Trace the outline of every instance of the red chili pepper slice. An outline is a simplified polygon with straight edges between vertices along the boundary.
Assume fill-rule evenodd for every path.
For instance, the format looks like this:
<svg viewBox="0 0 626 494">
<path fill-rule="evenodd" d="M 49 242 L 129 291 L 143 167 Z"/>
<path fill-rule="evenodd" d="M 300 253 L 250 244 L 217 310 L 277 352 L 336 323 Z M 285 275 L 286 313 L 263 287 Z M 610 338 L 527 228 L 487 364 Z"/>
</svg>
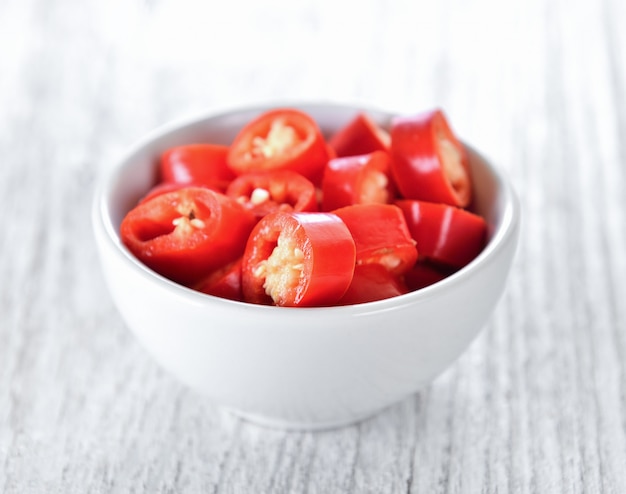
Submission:
<svg viewBox="0 0 626 494">
<path fill-rule="evenodd" d="M 469 167 L 466 150 L 453 133 L 442 111 L 435 110 L 418 115 L 407 117 L 397 117 L 392 121 L 391 136 L 392 171 L 397 186 L 403 198 L 443 203 L 466 208 L 470 203 L 472 194 Z"/>
<path fill-rule="evenodd" d="M 376 151 L 388 151 L 390 146 L 390 134 L 377 124 L 368 116 L 364 113 L 359 113 L 345 126 L 335 133 L 329 140 L 329 145 L 334 149 L 337 156 L 340 157 L 367 154 Z"/>
<path fill-rule="evenodd" d="M 386 299 L 407 293 L 409 290 L 399 278 L 391 273 L 383 266 L 379 264 L 364 264 L 355 266 L 353 279 L 347 291 L 339 301 L 337 305 L 350 305 Z"/>
<path fill-rule="evenodd" d="M 153 270 L 174 281 L 184 284 L 193 284 L 213 271 L 241 256 L 250 231 L 254 223 L 253 215 L 241 205 L 229 197 L 206 188 L 189 187 L 160 195 L 135 207 L 124 218 L 120 227 L 121 240 L 137 258 Z"/>
<path fill-rule="evenodd" d="M 172 148 L 164 152 L 161 157 L 161 177 L 164 182 L 188 185 L 198 185 L 210 187 L 223 192 L 232 179 L 235 178 L 235 174 L 227 165 L 226 159 L 228 151 L 228 146 L 213 144 L 190 144 Z"/>
<path fill-rule="evenodd" d="M 429 286 L 442 280 L 454 273 L 456 269 L 440 265 L 436 265 L 426 260 L 419 260 L 412 268 L 403 275 L 403 279 L 406 286 L 411 292 Z"/>
<path fill-rule="evenodd" d="M 421 256 L 428 259 L 458 268 L 465 266 L 479 254 L 484 247 L 486 239 L 486 222 L 482 217 L 463 209 L 448 205 L 414 200 L 400 200 L 395 202 L 404 213 L 411 235 L 415 240 Z"/>
<path fill-rule="evenodd" d="M 238 259 L 211 273 L 205 278 L 191 288 L 203 293 L 228 299 L 238 301 L 243 301 L 243 295 L 241 281 L 241 274 L 242 258 Z"/>
<path fill-rule="evenodd" d="M 280 306 L 323 306 L 335 304 L 346 291 L 352 279 L 355 262 L 355 244 L 349 230 L 339 217 L 330 213 L 299 213 L 275 212 L 266 216 L 259 221 L 250 235 L 243 258 L 242 271 L 242 286 L 245 301 L 262 304 L 274 304 Z"/>
<path fill-rule="evenodd" d="M 315 212 L 318 210 L 316 189 L 312 182 L 300 174 L 289 170 L 278 169 L 267 172 L 250 173 L 242 175 L 233 180 L 226 190 L 226 194 L 239 202 L 252 211 L 258 219 L 272 212 L 277 211 Z"/>
<path fill-rule="evenodd" d="M 322 183 L 322 209 L 328 211 L 350 205 L 355 204 L 388 203 L 392 201 L 394 197 L 393 181 L 390 174 L 390 158 L 387 152 L 377 151 L 369 154 L 336 158 L 329 161 L 326 167 Z"/>
<path fill-rule="evenodd" d="M 187 185 L 175 183 L 160 182 L 154 186 L 139 200 L 139 204 L 145 203 L 150 200 L 159 195 L 166 193 L 171 192 L 187 187 Z"/>
<path fill-rule="evenodd" d="M 418 253 L 402 212 L 397 206 L 389 204 L 359 204 L 337 209 L 332 212 L 340 217 L 348 227 L 354 239 L 356 247 L 356 265 L 376 263 L 384 266 L 395 275 L 399 275 L 409 269 L 417 261 Z"/>
<path fill-rule="evenodd" d="M 268 111 L 248 123 L 238 134 L 231 145 L 227 158 L 228 164 L 237 175 L 257 171 L 265 171 L 279 169 L 288 169 L 300 173 L 316 184 L 321 180 L 323 171 L 329 156 L 326 142 L 316 122 L 307 114 L 299 110 L 286 108 Z"/>
</svg>

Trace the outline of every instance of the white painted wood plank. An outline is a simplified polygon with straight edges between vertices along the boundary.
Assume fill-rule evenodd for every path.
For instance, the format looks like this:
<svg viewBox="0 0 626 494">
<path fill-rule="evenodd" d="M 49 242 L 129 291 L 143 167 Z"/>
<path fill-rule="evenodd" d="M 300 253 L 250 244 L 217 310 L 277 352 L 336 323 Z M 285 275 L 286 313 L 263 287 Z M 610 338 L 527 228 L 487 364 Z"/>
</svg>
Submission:
<svg viewBox="0 0 626 494">
<path fill-rule="evenodd" d="M 0 493 L 147 492 L 465 493 L 626 492 L 626 198 L 626 88 L 624 2 L 492 2 L 373 2 L 359 11 L 335 2 L 231 2 L 218 9 L 195 2 L 33 2 L 0 2 L 0 384 Z M 124 148 L 149 129 L 181 115 L 285 98 L 352 102 L 406 112 L 442 105 L 461 135 L 494 158 L 510 174 L 520 196 L 524 214 L 523 233 L 509 287 L 486 330 L 457 364 L 426 389 L 359 425 L 320 433 L 297 433 L 263 429 L 233 417 L 184 388 L 157 367 L 132 338 L 113 307 L 100 274 L 88 219 L 94 182 Z"/>
</svg>

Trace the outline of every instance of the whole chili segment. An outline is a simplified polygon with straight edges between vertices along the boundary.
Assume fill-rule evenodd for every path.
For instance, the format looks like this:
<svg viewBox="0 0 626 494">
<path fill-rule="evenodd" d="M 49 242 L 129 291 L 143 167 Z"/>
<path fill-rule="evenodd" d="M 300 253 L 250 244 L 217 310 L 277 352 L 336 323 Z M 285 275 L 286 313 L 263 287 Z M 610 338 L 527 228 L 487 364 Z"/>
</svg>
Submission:
<svg viewBox="0 0 626 494">
<path fill-rule="evenodd" d="M 167 183 L 186 185 L 206 186 L 223 192 L 231 181 L 235 178 L 235 174 L 227 165 L 226 159 L 229 147 L 224 145 L 198 143 L 200 144 L 191 144 L 174 147 L 169 149 L 162 154 L 160 166 L 162 180 Z"/>
<path fill-rule="evenodd" d="M 343 127 L 330 138 L 329 144 L 334 151 L 337 157 L 351 156 L 371 153 L 375 151 L 388 151 L 390 146 L 390 137 L 389 133 L 376 123 L 366 113 L 359 113 Z"/>
<path fill-rule="evenodd" d="M 337 305 L 346 305 L 357 304 L 385 299 L 408 293 L 409 290 L 401 278 L 394 275 L 382 265 L 378 264 L 362 264 L 355 267 L 353 279 L 347 291 L 339 301 Z"/>
<path fill-rule="evenodd" d="M 435 110 L 418 115 L 395 118 L 392 122 L 391 135 L 392 172 L 398 188 L 403 198 L 434 202 L 439 202 L 465 208 L 470 204 L 472 192 L 467 154 L 465 149 L 453 133 L 442 111 Z"/>
<path fill-rule="evenodd" d="M 408 271 L 403 275 L 402 279 L 408 290 L 413 291 L 427 287 L 440 281 L 453 274 L 456 270 L 456 268 L 440 264 L 434 263 L 422 258 Z"/>
<path fill-rule="evenodd" d="M 397 206 L 389 204 L 362 204 L 348 206 L 332 211 L 344 221 L 353 236 L 356 247 L 356 265 L 373 264 L 379 264 L 383 266 L 394 275 L 399 275 L 411 268 L 418 258 L 418 251 L 409 231 L 405 218 L 401 210 Z"/>
<path fill-rule="evenodd" d="M 327 211 L 354 204 L 387 203 L 392 202 L 395 193 L 391 174 L 389 153 L 382 151 L 376 151 L 368 154 L 333 158 L 327 164 L 322 182 L 322 209 Z"/>
<path fill-rule="evenodd" d="M 355 244 L 349 230 L 339 217 L 330 213 L 299 213 L 275 212 L 266 216 L 256 225 L 249 238 L 242 261 L 242 287 L 245 302 L 283 306 L 323 306 L 335 304 L 346 291 L 351 282 L 355 264 Z"/>
<path fill-rule="evenodd" d="M 249 211 L 232 199 L 222 194 L 206 188 L 188 187 L 159 195 L 140 204 L 127 213 L 120 226 L 120 234 L 122 242 L 144 264 L 160 274 L 174 281 L 187 285 L 195 283 L 213 271 L 235 260 L 242 255 L 249 234 L 254 224 L 254 217 Z"/>
<path fill-rule="evenodd" d="M 239 258 L 212 272 L 191 288 L 200 292 L 219 297 L 237 301 L 243 301 L 243 297 L 241 285 L 241 271 L 242 259 Z"/>
<path fill-rule="evenodd" d="M 409 230 L 416 242 L 422 257 L 451 267 L 460 268 L 472 261 L 483 249 L 486 241 L 486 222 L 482 217 L 463 209 L 448 205 L 412 200 L 400 200 L 395 202 L 402 211 L 406 219 Z"/>
<path fill-rule="evenodd" d="M 329 154 L 328 146 L 316 122 L 307 114 L 296 109 L 285 108 L 272 110 L 262 114 L 243 127 L 232 143 L 227 158 L 228 165 L 238 175 L 250 172 L 287 169 L 300 173 L 316 184 L 320 182 Z"/>
</svg>

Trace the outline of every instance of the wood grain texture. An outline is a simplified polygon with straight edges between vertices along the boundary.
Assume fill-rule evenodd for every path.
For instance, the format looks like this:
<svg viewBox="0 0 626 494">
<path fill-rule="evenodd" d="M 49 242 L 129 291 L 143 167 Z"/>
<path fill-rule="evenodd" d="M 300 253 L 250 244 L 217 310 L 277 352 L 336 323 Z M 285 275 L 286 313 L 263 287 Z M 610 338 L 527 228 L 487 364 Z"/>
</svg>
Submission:
<svg viewBox="0 0 626 494">
<path fill-rule="evenodd" d="M 626 493 L 626 121 L 626 4 L 620 0 L 522 1 L 369 2 L 360 7 L 328 0 L 204 3 L 191 0 L 138 2 L 0 0 L 0 492 L 7 493 L 375 493 Z M 458 134 L 494 159 L 510 176 L 523 204 L 523 233 L 508 288 L 487 327 L 461 359 L 428 388 L 368 420 L 347 428 L 315 433 L 295 433 L 261 428 L 237 419 L 184 388 L 155 365 L 126 330 L 106 291 L 96 256 L 89 216 L 94 185 L 124 148 L 154 127 L 184 115 L 270 101 L 338 101 L 411 113 L 438 105 L 446 110 Z"/>
</svg>

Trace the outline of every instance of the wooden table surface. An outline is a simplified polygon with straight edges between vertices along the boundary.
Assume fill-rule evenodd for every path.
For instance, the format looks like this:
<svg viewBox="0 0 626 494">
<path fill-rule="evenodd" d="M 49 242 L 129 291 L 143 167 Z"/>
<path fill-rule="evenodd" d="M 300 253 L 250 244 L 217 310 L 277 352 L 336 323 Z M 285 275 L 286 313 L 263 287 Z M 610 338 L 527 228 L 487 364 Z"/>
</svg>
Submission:
<svg viewBox="0 0 626 494">
<path fill-rule="evenodd" d="M 626 493 L 626 69 L 626 3 L 621 0 L 521 0 L 382 1 L 283 0 L 214 2 L 161 0 L 137 1 L 3 0 L 0 11 L 0 493 L 346 493 Z M 524 208 L 521 240 L 506 292 L 484 331 L 457 363 L 420 393 L 357 425 L 324 432 L 283 432 L 244 423 L 187 389 L 161 370 L 135 341 L 112 304 L 99 267 L 89 220 L 94 185 L 127 147 L 151 129 L 179 117 L 252 104 L 298 101 L 351 103 L 406 113 L 442 106 L 459 135 L 492 158 L 510 177 Z"/>
</svg>

